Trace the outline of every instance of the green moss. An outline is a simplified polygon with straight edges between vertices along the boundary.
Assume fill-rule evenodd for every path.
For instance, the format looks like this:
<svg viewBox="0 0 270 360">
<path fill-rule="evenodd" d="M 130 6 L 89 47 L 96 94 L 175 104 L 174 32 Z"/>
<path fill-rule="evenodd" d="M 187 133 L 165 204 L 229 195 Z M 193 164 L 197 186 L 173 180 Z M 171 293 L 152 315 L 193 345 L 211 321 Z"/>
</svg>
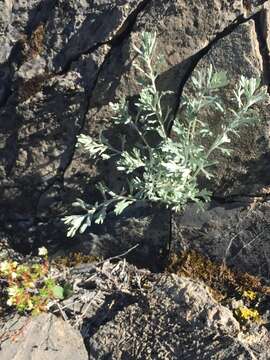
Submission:
<svg viewBox="0 0 270 360">
<path fill-rule="evenodd" d="M 262 285 L 261 281 L 259 278 L 246 273 L 235 272 L 222 264 L 215 263 L 196 251 L 190 250 L 171 257 L 167 270 L 170 272 L 175 273 L 181 276 L 186 276 L 201 281 L 207 285 L 214 298 L 218 301 L 232 309 L 236 318 L 239 322 L 244 323 L 248 321 L 260 321 L 260 310 L 258 305 L 263 297 L 270 293 L 270 288 Z M 241 301 L 241 305 L 237 309 L 233 310 L 232 308 L 232 300 Z"/>
</svg>

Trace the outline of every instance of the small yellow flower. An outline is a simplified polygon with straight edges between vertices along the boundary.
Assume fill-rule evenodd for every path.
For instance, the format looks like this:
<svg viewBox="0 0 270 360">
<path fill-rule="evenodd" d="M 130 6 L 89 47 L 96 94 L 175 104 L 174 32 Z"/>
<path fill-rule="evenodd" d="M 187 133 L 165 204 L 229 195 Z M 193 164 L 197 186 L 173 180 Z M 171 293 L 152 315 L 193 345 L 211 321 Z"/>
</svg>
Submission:
<svg viewBox="0 0 270 360">
<path fill-rule="evenodd" d="M 48 249 L 47 251 L 46 247 L 42 247 L 38 249 L 38 255 L 41 256 L 47 256 L 48 254 Z"/>
<path fill-rule="evenodd" d="M 17 273 L 16 272 L 12 272 L 11 275 L 12 280 L 15 280 L 17 277 Z"/>
<path fill-rule="evenodd" d="M 0 271 L 4 273 L 6 273 L 9 269 L 10 266 L 8 261 L 3 261 L 2 263 L 1 261 L 0 267 Z"/>
<path fill-rule="evenodd" d="M 12 267 L 15 268 L 17 268 L 18 264 L 18 262 L 17 261 L 13 261 L 12 263 Z"/>
<path fill-rule="evenodd" d="M 34 306 L 31 300 L 29 299 L 27 302 L 27 308 L 28 310 L 32 310 Z"/>
<path fill-rule="evenodd" d="M 246 306 L 243 306 L 236 309 L 236 313 L 240 318 L 244 320 L 259 321 L 260 317 L 259 312 L 257 310 L 245 307 Z"/>
<path fill-rule="evenodd" d="M 9 297 L 11 297 L 15 296 L 18 292 L 18 288 L 16 285 L 8 288 L 8 293 Z"/>
<path fill-rule="evenodd" d="M 13 301 L 12 298 L 9 298 L 6 303 L 8 306 L 12 306 L 13 305 Z"/>
<path fill-rule="evenodd" d="M 245 290 L 243 293 L 243 297 L 244 297 L 250 300 L 255 300 L 257 296 L 257 295 L 254 291 L 250 290 Z"/>
</svg>

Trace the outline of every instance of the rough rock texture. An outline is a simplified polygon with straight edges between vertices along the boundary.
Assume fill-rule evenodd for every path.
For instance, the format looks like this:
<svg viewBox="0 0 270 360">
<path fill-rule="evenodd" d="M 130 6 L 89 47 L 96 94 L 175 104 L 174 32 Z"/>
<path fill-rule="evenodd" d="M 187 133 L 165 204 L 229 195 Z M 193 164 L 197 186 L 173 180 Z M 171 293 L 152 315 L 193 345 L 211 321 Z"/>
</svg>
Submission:
<svg viewBox="0 0 270 360">
<path fill-rule="evenodd" d="M 265 328 L 256 326 L 254 330 L 243 332 L 230 310 L 215 301 L 205 286 L 189 279 L 172 275 L 158 275 L 154 276 L 144 271 L 139 271 L 122 262 L 115 265 L 106 264 L 96 277 L 91 271 L 91 288 L 96 282 L 96 287 L 88 297 L 90 306 L 84 305 L 88 315 L 84 318 L 82 331 L 88 350 L 91 359 L 190 359 L 260 359 L 264 360 L 268 359 L 269 336 Z M 113 291 L 107 291 L 110 286 Z"/>
<path fill-rule="evenodd" d="M 59 279 L 68 280 L 73 288 L 71 296 L 56 305 L 51 305 L 50 310 L 58 314 L 58 318 L 51 314 L 30 318 L 12 316 L 4 322 L 0 318 L 0 357 L 5 360 L 44 359 L 144 359 L 220 359 L 245 359 L 268 360 L 270 339 L 269 334 L 261 323 L 249 322 L 244 327 L 236 320 L 231 309 L 233 298 L 227 297 L 225 307 L 215 300 L 206 286 L 197 281 L 171 274 L 153 274 L 149 270 L 139 269 L 123 260 L 116 263 L 106 261 L 98 263 L 82 264 L 70 269 L 63 267 L 53 269 Z M 73 329 L 80 329 L 81 337 L 78 331 Z"/>
<path fill-rule="evenodd" d="M 138 0 L 92 1 L 52 0 L 40 1 L 1 1 L 0 22 L 0 77 L 0 201 L 5 210 L 0 219 L 4 229 L 10 236 L 14 243 L 23 244 L 25 251 L 30 251 L 32 243 L 37 244 L 47 241 L 55 242 L 65 238 L 63 228 L 59 224 L 59 219 L 70 200 L 78 196 L 88 199 L 94 197 L 93 185 L 98 179 L 103 178 L 118 188 L 122 178 L 110 168 L 97 169 L 89 163 L 89 159 L 75 148 L 77 135 L 82 132 L 95 136 L 102 126 L 110 126 L 111 111 L 108 104 L 123 97 L 134 97 L 139 90 L 134 80 L 134 69 L 131 65 L 134 58 L 133 44 L 138 44 L 142 30 L 158 31 L 158 51 L 164 54 L 165 61 L 158 83 L 160 88 L 172 90 L 177 93 L 167 101 L 177 111 L 183 86 L 197 62 L 223 37 L 225 42 L 223 50 L 227 60 L 239 45 L 248 47 L 245 56 L 256 68 L 259 73 L 267 67 L 261 67 L 263 52 L 265 64 L 268 55 L 265 47 L 261 46 L 261 41 L 267 38 L 267 18 L 262 10 L 267 1 L 225 1 L 221 0 L 179 1 Z M 246 25 L 250 29 L 244 32 L 242 43 L 235 43 L 235 47 L 227 46 L 225 39 L 238 33 L 240 24 L 248 21 L 249 17 L 255 20 L 260 17 L 264 19 L 264 32 L 252 25 Z M 160 222 L 158 229 L 163 239 L 168 228 L 167 221 Z M 240 71 L 245 66 L 240 55 L 235 60 Z M 255 30 L 261 34 L 256 39 Z M 156 243 L 161 243 L 161 236 Z"/>
<path fill-rule="evenodd" d="M 176 253 L 187 250 L 193 249 L 215 261 L 226 264 L 240 271 L 263 277 L 268 281 L 270 277 L 270 266 L 269 257 L 270 253 L 269 240 L 269 213 L 270 209 L 269 202 L 254 204 L 249 208 L 245 199 L 242 202 L 238 201 L 222 204 L 213 201 L 206 207 L 206 211 L 200 211 L 194 206 L 188 206 L 183 215 L 175 218 L 174 223 L 173 249 Z"/>
<path fill-rule="evenodd" d="M 1 346 L 0 353 L 1 359 L 6 360 L 37 360 L 41 359 L 48 360 L 61 360 L 63 359 L 72 360 L 76 359 L 81 360 L 88 360 L 88 355 L 84 345 L 83 340 L 79 332 L 75 330 L 65 322 L 51 314 L 44 314 L 37 317 L 28 318 L 22 317 L 15 317 L 5 324 L 0 331 Z"/>
</svg>

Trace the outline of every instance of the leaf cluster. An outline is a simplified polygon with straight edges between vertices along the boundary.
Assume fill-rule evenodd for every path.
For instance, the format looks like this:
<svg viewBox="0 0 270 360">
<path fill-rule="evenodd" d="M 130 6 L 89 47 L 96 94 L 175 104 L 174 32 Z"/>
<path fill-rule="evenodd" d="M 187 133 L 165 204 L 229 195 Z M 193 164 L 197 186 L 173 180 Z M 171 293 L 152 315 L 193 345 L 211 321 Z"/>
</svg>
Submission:
<svg viewBox="0 0 270 360">
<path fill-rule="evenodd" d="M 68 236 L 74 236 L 77 231 L 82 232 L 94 223 L 101 224 L 112 209 L 116 215 L 120 214 L 129 206 L 138 200 L 142 200 L 161 205 L 178 212 L 182 211 L 187 202 L 192 201 L 201 205 L 210 198 L 210 192 L 205 189 L 201 189 L 198 184 L 198 176 L 204 176 L 208 179 L 214 176 L 213 170 L 216 163 L 213 159 L 213 154 L 219 152 L 226 156 L 230 155 L 231 151 L 227 146 L 232 135 L 239 136 L 239 128 L 252 124 L 260 120 L 254 106 L 266 99 L 266 90 L 260 86 L 260 81 L 256 79 L 247 79 L 243 75 L 233 91 L 233 96 L 230 100 L 231 107 L 224 105 L 220 91 L 229 85 L 229 81 L 226 71 L 215 72 L 212 66 L 197 72 L 191 79 L 195 96 L 185 97 L 180 114 L 174 119 L 170 108 L 166 108 L 162 105 L 164 97 L 173 94 L 169 91 L 159 91 L 156 86 L 158 74 L 155 61 L 156 39 L 156 34 L 143 33 L 142 40 L 140 48 L 133 46 L 138 56 L 134 65 L 140 74 L 138 82 L 141 86 L 141 91 L 135 104 L 136 112 L 132 114 L 129 110 L 129 104 L 125 99 L 116 104 L 111 104 L 112 108 L 116 113 L 113 118 L 114 124 L 120 124 L 137 133 L 139 140 L 131 149 L 127 147 L 123 136 L 120 150 L 112 147 L 102 130 L 98 141 L 86 135 L 78 136 L 78 142 L 91 158 L 104 160 L 112 158 L 116 159 L 118 171 L 125 174 L 127 180 L 122 192 L 117 194 L 103 184 L 99 185 L 104 201 L 90 205 L 79 199 L 74 205 L 84 210 L 84 214 L 67 216 L 63 219 L 68 228 Z M 214 133 L 209 126 L 209 122 L 205 120 L 204 112 L 212 112 L 221 124 L 218 133 Z M 153 145 L 149 139 L 154 135 L 158 142 Z M 171 134 L 167 132 L 168 127 L 172 129 Z"/>
</svg>

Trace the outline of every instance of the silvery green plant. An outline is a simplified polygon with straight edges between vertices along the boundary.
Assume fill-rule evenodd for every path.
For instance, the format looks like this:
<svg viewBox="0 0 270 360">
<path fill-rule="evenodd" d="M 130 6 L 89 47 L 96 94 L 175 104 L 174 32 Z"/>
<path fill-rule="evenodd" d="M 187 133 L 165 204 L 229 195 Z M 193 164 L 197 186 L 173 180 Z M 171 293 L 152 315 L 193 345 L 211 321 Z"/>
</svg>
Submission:
<svg viewBox="0 0 270 360">
<path fill-rule="evenodd" d="M 139 139 L 131 149 L 127 148 L 125 135 L 121 137 L 121 148 L 113 147 L 102 131 L 98 140 L 82 134 L 78 138 L 78 144 L 95 160 L 106 160 L 115 157 L 118 171 L 126 174 L 127 183 L 120 195 L 101 183 L 98 187 L 103 196 L 104 201 L 88 204 L 79 198 L 74 205 L 82 209 L 85 214 L 67 216 L 63 218 L 64 222 L 68 227 L 68 236 L 73 237 L 78 230 L 81 234 L 94 223 L 101 225 L 109 212 L 113 211 L 117 215 L 121 214 L 125 208 L 140 200 L 145 200 L 151 204 L 156 203 L 177 212 L 182 211 L 187 202 L 192 201 L 201 204 L 209 200 L 211 194 L 205 189 L 201 189 L 198 185 L 198 176 L 204 176 L 208 179 L 214 176 L 213 170 L 216 163 L 213 159 L 214 152 L 220 152 L 224 155 L 230 155 L 231 151 L 227 146 L 232 135 L 239 136 L 239 128 L 256 123 L 259 117 L 253 106 L 266 99 L 266 90 L 261 87 L 258 79 L 248 79 L 242 76 L 233 93 L 233 97 L 230 101 L 231 107 L 225 107 L 220 94 L 229 84 L 227 75 L 225 71 L 214 72 L 212 67 L 199 71 L 192 77 L 192 81 L 194 96 L 190 96 L 184 99 L 180 116 L 176 117 L 172 123 L 172 114 L 169 108 L 164 110 L 163 101 L 171 92 L 160 92 L 155 85 L 158 75 L 154 58 L 156 46 L 156 34 L 144 33 L 142 37 L 141 48 L 134 47 L 138 57 L 135 66 L 141 75 L 138 81 L 142 88 L 137 101 L 135 115 L 130 112 L 128 102 L 124 99 L 116 104 L 111 104 L 115 114 L 112 119 L 115 124 L 120 124 L 135 131 Z M 221 125 L 217 134 L 211 131 L 208 122 L 204 120 L 209 112 L 215 115 Z M 154 145 L 150 140 L 154 135 L 156 140 Z M 170 135 L 166 129 L 171 128 Z"/>
</svg>

